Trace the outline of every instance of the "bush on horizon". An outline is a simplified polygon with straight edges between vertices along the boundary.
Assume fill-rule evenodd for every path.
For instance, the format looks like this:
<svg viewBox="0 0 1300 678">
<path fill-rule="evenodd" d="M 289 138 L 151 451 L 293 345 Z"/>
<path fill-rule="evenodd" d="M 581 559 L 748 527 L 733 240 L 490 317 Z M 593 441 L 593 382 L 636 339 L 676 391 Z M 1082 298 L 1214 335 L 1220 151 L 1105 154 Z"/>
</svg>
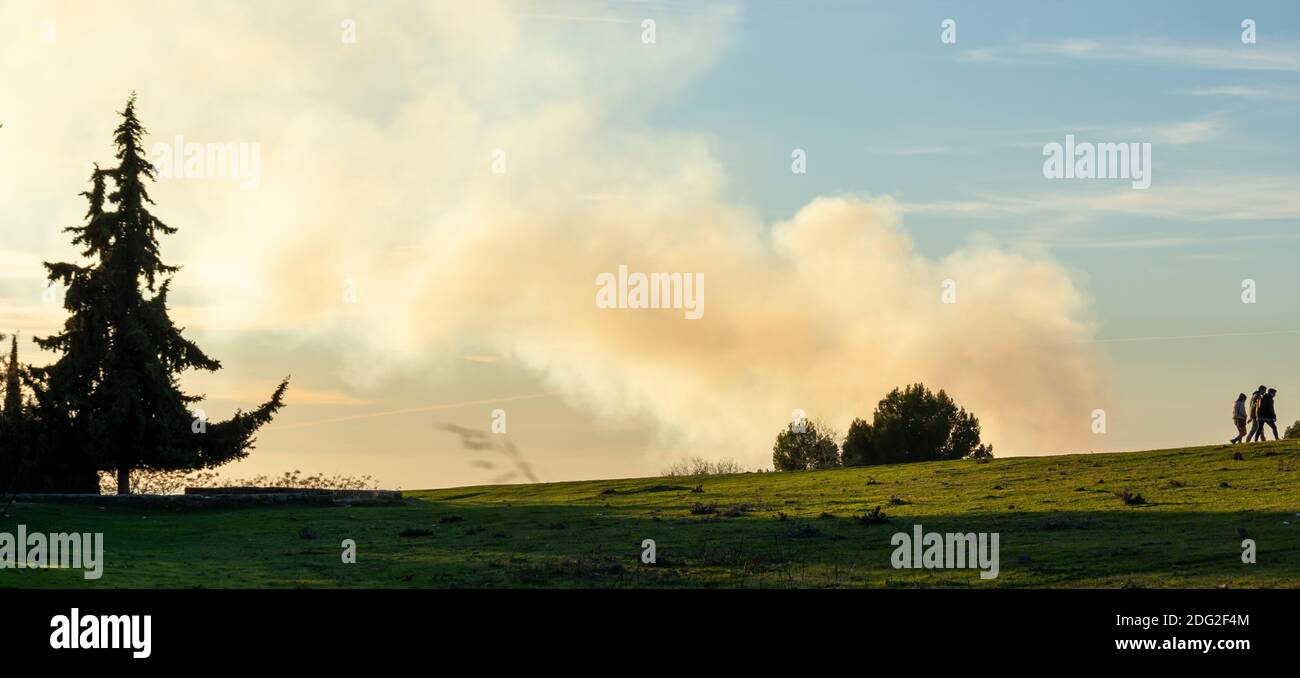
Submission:
<svg viewBox="0 0 1300 678">
<path fill-rule="evenodd" d="M 792 423 L 779 433 L 773 448 L 773 466 L 779 471 L 827 469 L 841 466 L 840 455 L 835 433 L 825 424 L 813 421 L 805 421 L 800 428 Z"/>
</svg>

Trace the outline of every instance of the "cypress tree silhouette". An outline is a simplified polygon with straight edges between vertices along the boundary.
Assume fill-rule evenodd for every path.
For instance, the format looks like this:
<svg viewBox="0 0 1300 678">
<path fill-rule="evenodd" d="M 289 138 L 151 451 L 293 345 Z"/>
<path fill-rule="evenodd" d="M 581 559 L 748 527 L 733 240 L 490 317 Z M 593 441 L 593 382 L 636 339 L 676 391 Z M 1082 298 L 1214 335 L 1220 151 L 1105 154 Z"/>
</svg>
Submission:
<svg viewBox="0 0 1300 678">
<path fill-rule="evenodd" d="M 11 417 L 17 417 L 22 407 L 22 384 L 19 380 L 18 349 L 18 335 L 13 335 L 13 343 L 9 345 L 9 361 L 5 362 L 4 381 L 4 417 L 6 421 Z M 0 340 L 4 340 L 4 335 L 0 333 Z"/>
<path fill-rule="evenodd" d="M 3 407 L 0 416 L 6 424 L 13 422 L 22 416 L 21 379 L 21 367 L 18 361 L 17 335 L 12 338 L 9 358 L 6 364 L 5 381 L 5 395 Z M 4 339 L 4 335 L 0 333 L 0 340 Z"/>
<path fill-rule="evenodd" d="M 116 471 L 118 495 L 129 493 L 130 470 L 193 470 L 214 467 L 246 456 L 256 440 L 252 436 L 282 405 L 289 378 L 283 379 L 268 401 L 249 412 L 238 411 L 227 421 L 200 424 L 188 408 L 203 398 L 181 392 L 178 376 L 187 369 L 217 371 L 222 365 L 184 337 L 168 316 L 167 299 L 172 275 L 180 269 L 161 262 L 157 235 L 177 232 L 151 214 L 145 180 L 155 181 L 153 165 L 143 156 L 141 142 L 146 131 L 136 117 L 133 91 L 114 134 L 118 167 L 92 171 L 91 190 L 80 194 L 90 203 L 83 225 L 66 228 L 91 264 L 45 263 L 49 280 L 66 286 L 64 306 L 71 314 L 60 333 L 35 340 L 41 348 L 63 354 L 58 361 L 44 368 L 31 368 L 40 419 L 49 429 L 45 454 L 58 455 L 58 466 L 78 475 L 72 483 L 86 491 L 85 472 L 97 488 L 96 471 Z"/>
<path fill-rule="evenodd" d="M 0 494 L 7 493 L 17 488 L 20 481 L 23 460 L 27 449 L 21 433 L 23 420 L 21 384 L 17 350 L 17 337 L 13 336 L 11 343 L 10 354 L 5 368 L 3 405 L 0 409 Z M 0 334 L 0 342 L 6 335 Z"/>
</svg>

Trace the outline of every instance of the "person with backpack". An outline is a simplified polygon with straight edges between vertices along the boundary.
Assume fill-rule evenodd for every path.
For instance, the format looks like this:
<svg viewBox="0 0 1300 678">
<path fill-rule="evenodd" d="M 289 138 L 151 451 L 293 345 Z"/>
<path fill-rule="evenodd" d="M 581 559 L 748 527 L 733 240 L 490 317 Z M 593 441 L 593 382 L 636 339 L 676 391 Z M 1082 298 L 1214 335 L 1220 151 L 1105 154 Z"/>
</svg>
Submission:
<svg viewBox="0 0 1300 678">
<path fill-rule="evenodd" d="M 1248 432 L 1246 427 L 1247 417 L 1248 417 L 1246 404 L 1247 398 L 1246 394 L 1240 393 L 1233 406 L 1233 421 L 1238 430 L 1238 435 L 1234 438 L 1230 440 L 1230 444 L 1235 444 L 1241 442 L 1246 437 Z"/>
</svg>

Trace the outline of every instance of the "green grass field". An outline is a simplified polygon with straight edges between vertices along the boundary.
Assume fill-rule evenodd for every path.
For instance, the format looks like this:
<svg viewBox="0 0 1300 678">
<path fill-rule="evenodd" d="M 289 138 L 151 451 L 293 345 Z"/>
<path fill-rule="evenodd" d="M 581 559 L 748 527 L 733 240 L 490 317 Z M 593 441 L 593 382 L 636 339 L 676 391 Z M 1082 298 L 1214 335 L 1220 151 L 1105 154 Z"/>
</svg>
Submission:
<svg viewBox="0 0 1300 678">
<path fill-rule="evenodd" d="M 14 532 L 21 522 L 31 532 L 104 532 L 106 565 L 102 580 L 88 581 L 72 570 L 0 570 L 0 587 L 1126 587 L 1300 587 L 1300 441 L 1143 452 L 930 463 L 811 472 L 589 481 L 407 492 L 407 505 L 379 507 L 305 507 L 151 511 L 44 504 L 15 504 L 0 522 L 0 532 Z M 1000 533 L 1000 577 L 985 582 L 975 570 L 892 569 L 890 536 L 918 523 L 927 531 Z M 1243 564 L 1239 527 L 1257 542 L 1257 563 Z M 854 517 L 881 505 L 891 524 L 863 524 Z M 648 538 L 657 542 L 657 564 L 641 564 L 641 543 Z M 1128 506 L 1114 495 L 1126 487 L 1142 494 L 1148 503 Z M 358 563 L 342 564 L 340 542 L 355 539 Z M 715 505 L 715 513 L 693 514 L 695 504 Z M 425 530 L 424 536 L 399 536 L 405 530 Z M 320 536 L 302 539 L 302 527 Z"/>
</svg>

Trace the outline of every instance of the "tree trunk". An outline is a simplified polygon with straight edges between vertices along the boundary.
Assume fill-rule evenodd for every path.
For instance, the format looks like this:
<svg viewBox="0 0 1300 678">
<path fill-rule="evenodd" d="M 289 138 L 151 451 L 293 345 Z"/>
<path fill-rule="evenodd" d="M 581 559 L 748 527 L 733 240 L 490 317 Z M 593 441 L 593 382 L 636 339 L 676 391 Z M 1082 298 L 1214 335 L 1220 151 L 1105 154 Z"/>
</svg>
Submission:
<svg viewBox="0 0 1300 678">
<path fill-rule="evenodd" d="M 130 468 L 126 466 L 120 466 L 117 470 L 117 495 L 123 495 L 130 494 L 130 478 L 129 476 Z"/>
</svg>

